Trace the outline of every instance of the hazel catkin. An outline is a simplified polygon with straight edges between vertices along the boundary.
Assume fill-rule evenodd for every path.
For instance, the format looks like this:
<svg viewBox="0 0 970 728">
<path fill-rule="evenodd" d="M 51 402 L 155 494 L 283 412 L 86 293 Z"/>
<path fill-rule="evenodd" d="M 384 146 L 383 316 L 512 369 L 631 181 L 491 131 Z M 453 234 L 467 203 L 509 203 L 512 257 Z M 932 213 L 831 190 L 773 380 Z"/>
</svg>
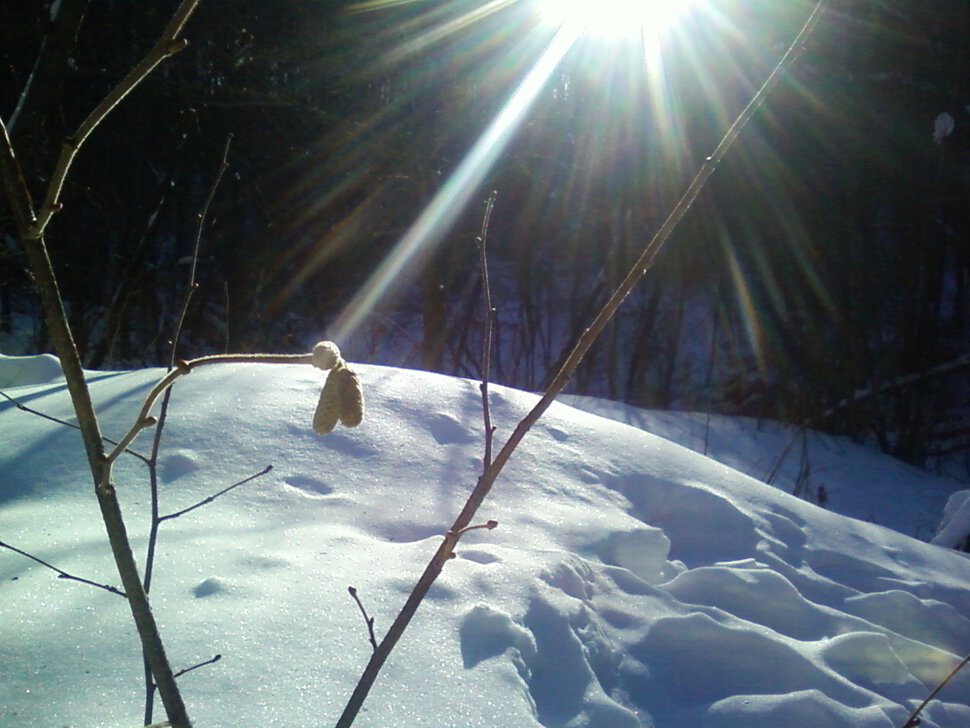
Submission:
<svg viewBox="0 0 970 728">
<path fill-rule="evenodd" d="M 355 372 L 349 368 L 343 360 L 338 358 L 331 370 L 321 393 L 312 423 L 313 430 L 319 434 L 326 434 L 332 431 L 338 421 L 348 427 L 355 427 L 361 423 L 364 415 L 364 398 L 359 378 Z"/>
</svg>

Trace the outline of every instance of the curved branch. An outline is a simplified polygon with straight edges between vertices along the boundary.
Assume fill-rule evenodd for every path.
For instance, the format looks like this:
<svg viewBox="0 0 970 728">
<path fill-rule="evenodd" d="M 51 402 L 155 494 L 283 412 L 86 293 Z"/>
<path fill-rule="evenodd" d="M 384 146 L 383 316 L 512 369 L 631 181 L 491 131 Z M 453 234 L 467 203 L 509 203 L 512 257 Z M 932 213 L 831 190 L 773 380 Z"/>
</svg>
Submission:
<svg viewBox="0 0 970 728">
<path fill-rule="evenodd" d="M 219 363 L 269 363 L 308 364 L 312 363 L 312 354 L 297 354 L 293 355 L 277 354 L 256 354 L 211 355 L 187 361 L 176 362 L 176 367 L 163 377 L 149 392 L 135 421 L 129 430 L 110 453 L 106 454 L 106 462 L 111 463 L 124 451 L 142 429 L 154 425 L 156 421 L 149 413 L 157 399 L 182 376 L 201 366 Z"/>
<path fill-rule="evenodd" d="M 87 116 L 72 136 L 63 142 L 62 151 L 54 170 L 43 202 L 36 219 L 25 236 L 35 240 L 42 237 L 51 218 L 62 207 L 59 199 L 66 179 L 75 157 L 83 144 L 108 114 L 164 60 L 188 46 L 188 41 L 177 37 L 201 0 L 183 0 L 155 46 Z"/>
</svg>

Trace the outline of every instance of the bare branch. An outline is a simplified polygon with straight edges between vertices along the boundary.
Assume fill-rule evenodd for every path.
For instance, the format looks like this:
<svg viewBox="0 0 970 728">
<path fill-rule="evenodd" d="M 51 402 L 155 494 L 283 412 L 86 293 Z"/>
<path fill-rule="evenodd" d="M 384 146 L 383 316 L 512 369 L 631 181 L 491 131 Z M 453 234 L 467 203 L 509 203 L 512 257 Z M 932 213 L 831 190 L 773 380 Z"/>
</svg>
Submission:
<svg viewBox="0 0 970 728">
<path fill-rule="evenodd" d="M 59 578 L 76 581 L 102 589 L 123 597 L 128 597 L 125 593 L 115 587 L 109 585 L 101 584 L 70 574 L 35 556 L 10 545 L 0 540 L 0 547 L 6 548 L 34 561 L 57 573 Z"/>
<path fill-rule="evenodd" d="M 269 464 L 259 472 L 245 478 L 227 487 L 189 507 L 171 514 L 161 516 L 156 520 L 160 523 L 164 521 L 177 518 L 205 505 L 212 502 L 219 497 L 238 487 L 258 478 L 268 473 L 273 469 L 273 465 Z"/>
<path fill-rule="evenodd" d="M 171 371 L 154 386 L 147 396 L 140 412 L 130 429 L 114 449 L 106 457 L 107 462 L 112 463 L 134 439 L 141 430 L 155 424 L 157 420 L 149 415 L 151 408 L 160 395 L 173 384 L 179 377 L 189 373 L 195 368 L 209 364 L 226 363 L 266 363 L 307 364 L 312 363 L 312 354 L 233 354 L 229 355 L 213 355 L 176 363 L 176 368 Z"/>
<path fill-rule="evenodd" d="M 64 426 L 79 430 L 82 430 L 78 424 L 69 422 L 44 413 L 29 407 L 0 390 L 0 395 L 12 403 L 18 409 L 25 412 Z M 147 463 L 149 458 L 131 449 L 125 448 L 123 451 Z M 102 436 L 102 441 L 112 445 L 117 445 L 117 442 L 107 437 Z"/>
<path fill-rule="evenodd" d="M 221 660 L 222 655 L 217 653 L 214 657 L 196 664 L 190 667 L 181 670 L 175 673 L 174 677 L 178 678 L 192 671 L 204 666 L 215 663 Z"/>
<path fill-rule="evenodd" d="M 198 221 L 187 290 L 172 340 L 171 351 L 170 368 L 174 367 L 178 345 L 185 318 L 193 295 L 198 286 L 196 279 L 196 272 L 203 230 L 208 212 L 218 187 L 228 166 L 228 153 L 233 136 L 230 132 L 226 139 L 219 169 L 210 188 L 206 199 L 198 216 Z"/>
<path fill-rule="evenodd" d="M 71 139 L 67 140 L 50 180 L 39 216 L 34 213 L 32 201 L 6 127 L 0 119 L 0 171 L 4 193 L 12 210 L 55 349 L 58 354 L 81 431 L 99 505 L 112 551 L 146 658 L 151 665 L 168 717 L 176 728 L 191 728 L 191 723 L 168 661 L 157 625 L 135 563 L 123 516 L 111 478 L 111 463 L 126 448 L 137 431 L 153 423 L 146 413 L 139 417 L 129 438 L 116 446 L 112 458 L 106 457 L 99 424 L 44 239 L 44 231 L 53 214 L 60 208 L 59 197 L 74 158 L 86 139 L 127 94 L 145 78 L 163 59 L 185 47 L 186 41 L 176 38 L 200 0 L 182 0 L 155 47 L 86 118 Z"/>
<path fill-rule="evenodd" d="M 482 225 L 481 233 L 477 240 L 479 253 L 485 312 L 483 332 L 482 355 L 482 380 L 480 387 L 482 398 L 484 429 L 484 443 L 483 470 L 487 470 L 491 463 L 493 442 L 495 429 L 491 422 L 488 392 L 488 386 L 489 382 L 494 316 L 488 272 L 486 249 L 487 235 L 491 216 L 497 195 L 497 191 L 492 191 L 487 200 Z"/>
<path fill-rule="evenodd" d="M 42 237 L 51 218 L 62 207 L 59 200 L 64 183 L 77 153 L 90 135 L 115 107 L 163 61 L 188 46 L 188 41 L 177 37 L 201 0 L 182 0 L 172 19 L 153 48 L 97 106 L 82 122 L 74 134 L 63 142 L 62 151 L 51 177 L 45 198 L 36 220 L 25 237 L 36 240 Z"/>
</svg>

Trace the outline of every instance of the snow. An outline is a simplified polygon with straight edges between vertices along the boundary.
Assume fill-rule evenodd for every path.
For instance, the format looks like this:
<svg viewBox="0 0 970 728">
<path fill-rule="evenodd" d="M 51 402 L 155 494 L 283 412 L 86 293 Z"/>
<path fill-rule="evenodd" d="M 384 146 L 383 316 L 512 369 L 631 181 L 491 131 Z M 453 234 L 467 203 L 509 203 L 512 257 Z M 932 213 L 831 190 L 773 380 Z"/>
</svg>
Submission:
<svg viewBox="0 0 970 728">
<path fill-rule="evenodd" d="M 930 542 L 947 547 L 955 547 L 962 541 L 966 542 L 970 535 L 970 490 L 961 490 L 951 495 L 944 509 L 944 514 L 938 532 Z"/>
<path fill-rule="evenodd" d="M 577 403 L 608 418 L 557 402 L 526 437 L 479 514 L 500 526 L 467 533 L 382 673 L 356 724 L 365 728 L 818 728 L 890 728 L 898 726 L 970 649 L 970 563 L 964 554 L 911 537 L 960 487 L 841 440 L 806 433 L 812 477 L 832 491 L 831 506 L 862 518 L 835 513 L 784 492 L 803 469 L 801 447 L 785 450 L 794 433 L 777 425 L 677 413 L 648 413 L 588 399 Z M 382 635 L 481 472 L 482 428 L 479 383 L 417 371 L 356 364 L 368 405 L 363 425 L 320 436 L 309 427 L 324 377 L 311 366 L 226 364 L 200 368 L 176 383 L 159 464 L 162 514 L 180 510 L 272 464 L 272 471 L 162 526 L 151 599 L 176 670 L 222 655 L 222 659 L 179 678 L 195 726 L 324 726 L 334 724 L 370 652 L 365 622 L 346 588 L 353 585 Z M 141 718 L 141 652 L 122 598 L 70 580 L 10 550 L 0 548 L 0 727 L 135 726 Z M 0 401 L 0 539 L 70 572 L 101 583 L 117 583 L 76 431 Z M 0 390 L 44 414 L 73 420 L 65 386 L 49 372 L 50 357 L 0 359 Z M 161 370 L 89 373 L 106 436 L 121 437 Z M 140 562 L 144 559 L 150 507 L 145 463 L 128 456 L 117 461 L 115 480 Z M 963 671 L 923 711 L 924 728 L 953 728 L 970 724 L 970 673 Z M 491 413 L 498 444 L 537 399 L 533 394 L 492 386 Z M 132 446 L 145 452 L 151 436 L 143 433 Z M 774 486 L 758 480 L 775 470 Z"/>
</svg>

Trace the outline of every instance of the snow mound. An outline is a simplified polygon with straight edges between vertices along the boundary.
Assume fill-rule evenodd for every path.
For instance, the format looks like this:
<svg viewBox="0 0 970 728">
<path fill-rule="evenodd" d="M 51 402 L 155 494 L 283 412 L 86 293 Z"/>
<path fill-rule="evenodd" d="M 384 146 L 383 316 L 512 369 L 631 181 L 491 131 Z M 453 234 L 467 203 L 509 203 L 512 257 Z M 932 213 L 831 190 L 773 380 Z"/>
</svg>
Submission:
<svg viewBox="0 0 970 728">
<path fill-rule="evenodd" d="M 9 356 L 0 354 L 0 389 L 49 383 L 62 379 L 63 375 L 59 359 L 53 355 L 47 354 L 32 356 Z"/>
<path fill-rule="evenodd" d="M 711 459 L 633 426 L 556 404 L 526 437 L 479 514 L 501 525 L 467 533 L 384 670 L 356 724 L 364 728 L 753 728 L 894 728 L 970 649 L 970 559 L 881 526 L 827 512 Z M 482 465 L 480 393 L 476 382 L 426 373 L 359 365 L 370 413 L 360 427 L 319 436 L 310 427 L 321 380 L 310 366 L 223 365 L 198 369 L 176 385 L 160 457 L 161 513 L 174 513 L 271 464 L 273 471 L 190 513 L 163 523 L 151 597 L 176 670 L 222 654 L 222 660 L 180 678 L 196 725 L 333 725 L 370 653 L 365 622 L 346 589 L 354 585 L 381 638 L 473 486 Z M 140 653 L 123 599 L 59 578 L 11 551 L 0 550 L 0 726 L 131 725 L 140 717 Z M 0 403 L 0 539 L 69 571 L 101 582 L 116 580 L 74 431 Z M 91 381 L 108 437 L 121 435 L 159 371 L 139 371 Z M 134 458 L 119 460 L 115 479 L 136 548 L 143 553 L 149 505 L 145 465 Z M 923 713 L 923 728 L 950 728 L 970 722 L 970 673 L 961 673 Z M 494 386 L 491 415 L 499 445 L 537 398 L 531 394 Z M 17 391 L 38 410 L 66 417 L 70 405 L 63 391 L 26 387 Z M 142 434 L 132 447 L 147 449 L 150 435 Z"/>
</svg>

